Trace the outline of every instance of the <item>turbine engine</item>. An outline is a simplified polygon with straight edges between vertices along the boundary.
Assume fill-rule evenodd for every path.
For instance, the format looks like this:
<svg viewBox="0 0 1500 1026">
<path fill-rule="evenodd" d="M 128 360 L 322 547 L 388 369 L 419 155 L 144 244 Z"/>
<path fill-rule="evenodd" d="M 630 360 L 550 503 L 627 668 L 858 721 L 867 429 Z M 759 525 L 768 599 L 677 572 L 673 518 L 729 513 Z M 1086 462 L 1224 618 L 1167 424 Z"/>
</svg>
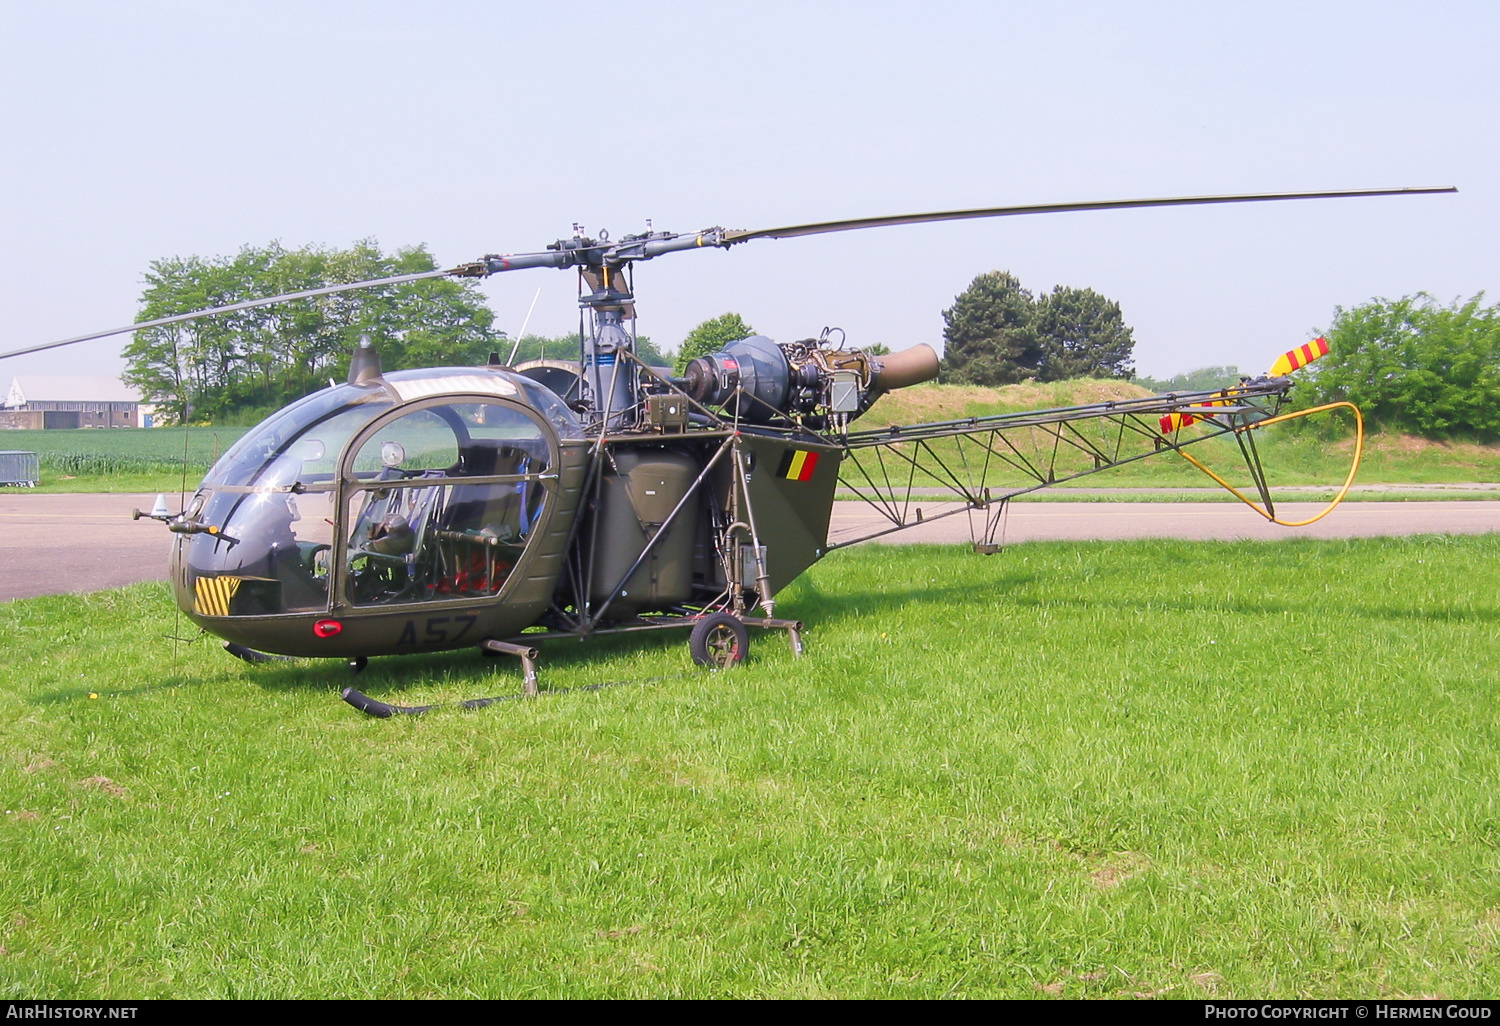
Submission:
<svg viewBox="0 0 1500 1026">
<path fill-rule="evenodd" d="M 939 358 L 931 347 L 923 343 L 897 353 L 877 355 L 858 349 L 831 348 L 814 339 L 779 344 L 764 336 L 754 336 L 727 344 L 723 349 L 689 361 L 684 380 L 683 390 L 698 403 L 734 410 L 746 423 L 766 424 L 779 417 L 811 418 L 840 428 L 864 413 L 883 393 L 936 378 Z"/>
</svg>

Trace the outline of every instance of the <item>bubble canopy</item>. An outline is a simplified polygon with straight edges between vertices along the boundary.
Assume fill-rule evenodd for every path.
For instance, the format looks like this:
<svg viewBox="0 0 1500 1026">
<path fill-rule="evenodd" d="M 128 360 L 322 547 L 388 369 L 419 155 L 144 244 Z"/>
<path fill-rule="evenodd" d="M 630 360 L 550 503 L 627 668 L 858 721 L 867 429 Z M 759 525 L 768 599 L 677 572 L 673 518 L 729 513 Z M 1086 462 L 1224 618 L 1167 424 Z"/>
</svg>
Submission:
<svg viewBox="0 0 1500 1026">
<path fill-rule="evenodd" d="M 259 617 L 345 608 L 467 601 L 498 596 L 552 509 L 560 444 L 584 437 L 578 419 L 555 393 L 534 381 L 495 368 L 398 371 L 370 384 L 333 386 L 293 404 L 253 429 L 215 463 L 185 512 L 191 531 L 177 535 L 174 574 L 183 608 L 197 618 Z"/>
</svg>

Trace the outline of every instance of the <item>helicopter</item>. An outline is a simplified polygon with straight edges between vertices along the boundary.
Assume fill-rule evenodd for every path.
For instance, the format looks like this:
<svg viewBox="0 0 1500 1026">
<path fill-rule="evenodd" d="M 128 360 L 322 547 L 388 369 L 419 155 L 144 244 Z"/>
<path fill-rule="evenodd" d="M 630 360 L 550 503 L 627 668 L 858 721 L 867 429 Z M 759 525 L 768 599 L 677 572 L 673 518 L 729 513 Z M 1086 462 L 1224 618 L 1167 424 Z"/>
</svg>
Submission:
<svg viewBox="0 0 1500 1026">
<path fill-rule="evenodd" d="M 136 510 L 135 517 L 163 521 L 172 534 L 170 582 L 181 612 L 241 659 L 338 658 L 360 671 L 371 657 L 472 648 L 521 660 L 523 694 L 537 694 L 540 643 L 637 632 L 686 629 L 695 662 L 722 669 L 747 657 L 751 629 L 782 632 L 800 656 L 804 623 L 776 616 L 776 594 L 831 551 L 937 519 L 967 515 L 976 552 L 995 553 L 1008 502 L 1016 496 L 1157 455 L 1188 450 L 1225 435 L 1237 441 L 1261 500 L 1235 493 L 1279 524 L 1254 441 L 1255 430 L 1314 410 L 1283 413 L 1294 370 L 1327 351 L 1322 339 L 1286 354 L 1269 372 L 1227 388 L 913 425 L 855 426 L 881 396 L 937 377 L 939 356 L 925 343 L 889 355 L 851 346 L 831 331 L 789 343 L 755 335 L 691 360 L 680 378 L 650 367 L 635 353 L 633 265 L 662 256 L 750 242 L 916 223 L 1077 211 L 1454 192 L 1450 187 L 1142 199 L 1002 207 L 836 221 L 758 230 L 647 231 L 615 239 L 576 232 L 537 251 L 489 256 L 445 270 L 331 286 L 167 317 L 1 355 L 9 356 L 270 303 L 442 275 L 474 278 L 533 268 L 576 269 L 584 321 L 577 358 L 506 365 L 496 352 L 485 366 L 385 370 L 367 337 L 352 354 L 347 379 L 293 403 L 253 428 L 219 458 L 180 512 Z M 830 536 L 831 511 L 839 497 L 863 501 L 879 516 L 874 527 Z M 344 699 L 373 716 L 421 711 L 382 703 L 348 687 Z"/>
</svg>

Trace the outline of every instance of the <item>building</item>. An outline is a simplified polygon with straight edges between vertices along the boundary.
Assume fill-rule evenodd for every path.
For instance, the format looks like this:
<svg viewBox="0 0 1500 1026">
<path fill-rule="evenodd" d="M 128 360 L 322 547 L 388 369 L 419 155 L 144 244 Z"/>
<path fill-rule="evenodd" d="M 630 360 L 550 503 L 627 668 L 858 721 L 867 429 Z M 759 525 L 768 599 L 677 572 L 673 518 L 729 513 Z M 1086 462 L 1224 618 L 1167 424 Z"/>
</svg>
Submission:
<svg viewBox="0 0 1500 1026">
<path fill-rule="evenodd" d="M 114 377 L 96 376 L 18 376 L 13 379 L 0 407 L 0 428 L 47 428 L 140 427 L 140 394 Z"/>
</svg>

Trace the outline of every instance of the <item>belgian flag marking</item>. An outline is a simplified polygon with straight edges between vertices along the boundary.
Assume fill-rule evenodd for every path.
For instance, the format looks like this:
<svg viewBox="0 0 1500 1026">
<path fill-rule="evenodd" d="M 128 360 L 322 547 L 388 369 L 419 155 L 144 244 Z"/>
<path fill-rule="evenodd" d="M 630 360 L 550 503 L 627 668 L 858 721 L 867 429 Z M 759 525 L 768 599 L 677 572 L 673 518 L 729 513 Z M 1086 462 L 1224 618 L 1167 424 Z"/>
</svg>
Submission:
<svg viewBox="0 0 1500 1026">
<path fill-rule="evenodd" d="M 214 578 L 198 578 L 195 582 L 195 609 L 200 615 L 222 617 L 229 616 L 229 605 L 243 579 L 235 576 L 222 576 Z"/>
<path fill-rule="evenodd" d="M 811 480 L 819 459 L 819 453 L 803 450 L 789 449 L 785 452 L 777 471 L 777 477 L 804 482 Z"/>
</svg>

